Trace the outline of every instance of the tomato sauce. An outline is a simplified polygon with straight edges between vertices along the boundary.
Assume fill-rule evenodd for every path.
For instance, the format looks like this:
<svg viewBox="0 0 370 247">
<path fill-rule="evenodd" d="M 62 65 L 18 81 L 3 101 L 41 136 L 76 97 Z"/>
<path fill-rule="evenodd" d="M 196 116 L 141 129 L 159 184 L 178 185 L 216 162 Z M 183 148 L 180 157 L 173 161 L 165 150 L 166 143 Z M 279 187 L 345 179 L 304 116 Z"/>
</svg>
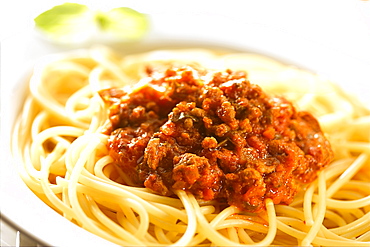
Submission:
<svg viewBox="0 0 370 247">
<path fill-rule="evenodd" d="M 100 91 L 100 95 L 109 106 L 109 120 L 104 133 L 110 135 L 108 144 L 111 156 L 119 167 L 131 178 L 134 185 L 146 187 L 161 195 L 174 196 L 174 190 L 184 190 L 191 193 L 201 200 L 215 200 L 251 212 L 257 212 L 265 209 L 263 201 L 267 198 L 271 198 L 275 204 L 287 204 L 291 203 L 302 184 L 312 182 L 317 176 L 317 172 L 331 162 L 333 154 L 329 143 L 322 132 L 317 120 L 308 112 L 299 111 L 288 101 L 281 97 L 268 95 L 257 85 L 250 83 L 245 72 L 228 70 L 220 72 L 215 72 L 188 66 L 183 67 L 173 67 L 161 72 L 151 68 L 147 70 L 146 84 L 129 92 L 117 88 L 113 88 Z"/>
</svg>

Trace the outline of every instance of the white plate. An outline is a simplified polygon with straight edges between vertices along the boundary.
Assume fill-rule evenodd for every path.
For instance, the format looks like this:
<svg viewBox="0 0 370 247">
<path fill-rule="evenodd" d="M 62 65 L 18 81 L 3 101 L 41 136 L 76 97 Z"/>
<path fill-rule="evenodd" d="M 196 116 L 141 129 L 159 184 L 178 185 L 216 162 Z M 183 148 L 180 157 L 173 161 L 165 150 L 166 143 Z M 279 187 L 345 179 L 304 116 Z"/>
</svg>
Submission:
<svg viewBox="0 0 370 247">
<path fill-rule="evenodd" d="M 221 47 L 244 51 L 251 51 L 268 55 L 287 62 L 327 76 L 360 97 L 366 102 L 370 102 L 365 96 L 370 80 L 370 69 L 369 65 L 355 58 L 321 46 L 316 43 L 276 29 L 254 23 L 241 23 L 231 18 L 223 18 L 213 15 L 177 15 L 160 13 L 152 16 L 153 29 L 149 36 L 142 42 L 119 47 L 120 50 L 128 52 L 145 51 L 154 48 L 183 47 L 191 46 L 214 47 Z M 10 137 L 14 121 L 22 105 L 27 88 L 27 80 L 32 70 L 32 66 L 42 55 L 68 50 L 68 47 L 60 47 L 54 46 L 34 36 L 32 31 L 16 34 L 2 42 L 1 115 L 1 155 L 1 192 L 0 196 L 2 216 L 9 220 L 24 232 L 34 237 L 39 243 L 52 246 L 106 246 L 114 245 L 86 231 L 71 223 L 52 210 L 34 195 L 25 185 L 18 175 L 16 169 L 16 165 L 10 154 Z"/>
</svg>

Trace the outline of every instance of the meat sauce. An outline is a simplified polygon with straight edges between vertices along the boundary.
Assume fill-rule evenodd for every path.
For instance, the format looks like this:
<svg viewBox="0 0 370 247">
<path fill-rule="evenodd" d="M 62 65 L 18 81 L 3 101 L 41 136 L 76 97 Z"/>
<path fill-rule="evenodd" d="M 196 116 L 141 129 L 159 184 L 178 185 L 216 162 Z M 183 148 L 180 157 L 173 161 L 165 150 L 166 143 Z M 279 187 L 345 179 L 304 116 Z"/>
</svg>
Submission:
<svg viewBox="0 0 370 247">
<path fill-rule="evenodd" d="M 333 154 L 329 143 L 322 132 L 317 121 L 310 113 L 296 110 L 292 103 L 281 97 L 270 96 L 263 92 L 260 87 L 249 82 L 246 72 L 228 70 L 220 72 L 213 72 L 189 66 L 173 67 L 161 72 L 148 68 L 148 76 L 145 84 L 128 92 L 118 88 L 111 88 L 100 91 L 100 95 L 109 106 L 109 120 L 104 133 L 110 135 L 108 143 L 110 155 L 118 166 L 131 178 L 133 185 L 146 187 L 161 195 L 174 196 L 174 190 L 184 190 L 191 193 L 199 200 L 213 200 L 235 206 L 242 210 L 253 212 L 264 210 L 264 199 L 271 198 L 275 204 L 287 204 L 291 203 L 302 184 L 311 182 L 317 177 L 317 173 L 331 161 Z"/>
</svg>

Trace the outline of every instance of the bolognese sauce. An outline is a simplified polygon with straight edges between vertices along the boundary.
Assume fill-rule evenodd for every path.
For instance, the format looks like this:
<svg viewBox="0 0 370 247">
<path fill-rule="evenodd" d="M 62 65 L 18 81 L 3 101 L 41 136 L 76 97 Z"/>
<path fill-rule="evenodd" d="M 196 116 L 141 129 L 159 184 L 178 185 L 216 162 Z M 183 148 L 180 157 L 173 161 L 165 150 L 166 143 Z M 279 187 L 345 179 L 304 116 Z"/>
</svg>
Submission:
<svg viewBox="0 0 370 247">
<path fill-rule="evenodd" d="M 109 152 L 114 161 L 131 179 L 133 185 L 146 187 L 161 195 L 174 196 L 174 190 L 184 190 L 191 193 L 201 200 L 215 200 L 235 206 L 242 210 L 253 212 L 264 210 L 264 199 L 271 198 L 275 204 L 290 204 L 302 184 L 311 182 L 317 177 L 317 173 L 331 161 L 333 154 L 329 143 L 320 128 L 318 121 L 308 112 L 299 111 L 287 100 L 282 97 L 267 95 L 260 87 L 249 82 L 246 72 L 228 70 L 219 72 L 209 71 L 194 66 L 170 67 L 162 72 L 148 67 L 145 83 L 129 92 L 118 88 L 111 88 L 100 91 L 100 95 L 109 106 L 109 121 L 103 133 L 110 135 L 108 143 Z"/>
</svg>

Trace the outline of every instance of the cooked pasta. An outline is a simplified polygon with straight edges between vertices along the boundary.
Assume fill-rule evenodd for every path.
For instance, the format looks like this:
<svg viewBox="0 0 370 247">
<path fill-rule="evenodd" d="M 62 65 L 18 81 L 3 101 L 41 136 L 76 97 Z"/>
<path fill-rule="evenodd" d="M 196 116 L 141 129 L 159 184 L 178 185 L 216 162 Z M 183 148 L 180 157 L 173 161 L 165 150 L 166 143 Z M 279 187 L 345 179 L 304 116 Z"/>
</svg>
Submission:
<svg viewBox="0 0 370 247">
<path fill-rule="evenodd" d="M 334 84 L 310 72 L 255 54 L 218 52 L 201 49 L 161 50 L 131 55 L 119 56 L 107 48 L 96 47 L 91 49 L 46 57 L 35 68 L 30 83 L 30 93 L 14 129 L 12 148 L 14 157 L 19 160 L 21 177 L 30 189 L 42 200 L 65 218 L 87 230 L 118 245 L 129 246 L 137 245 L 146 246 L 237 246 L 246 245 L 257 246 L 280 245 L 324 246 L 370 246 L 370 111 L 352 96 L 348 95 Z M 269 199 L 265 200 L 266 211 L 259 213 L 244 212 L 234 206 L 222 207 L 215 201 L 202 201 L 182 190 L 175 191 L 176 197 L 161 196 L 148 189 L 129 185 L 130 178 L 115 165 L 107 147 L 108 136 L 101 132 L 107 117 L 107 107 L 99 95 L 100 90 L 112 87 L 122 87 L 134 85 L 144 76 L 147 64 L 164 68 L 170 64 L 198 64 L 206 68 L 218 70 L 246 70 L 250 81 L 264 89 L 268 93 L 281 95 L 293 102 L 298 109 L 311 112 L 319 120 L 321 127 L 330 141 L 335 156 L 331 164 L 321 171 L 315 181 L 301 190 L 290 205 L 276 205 Z"/>
</svg>

